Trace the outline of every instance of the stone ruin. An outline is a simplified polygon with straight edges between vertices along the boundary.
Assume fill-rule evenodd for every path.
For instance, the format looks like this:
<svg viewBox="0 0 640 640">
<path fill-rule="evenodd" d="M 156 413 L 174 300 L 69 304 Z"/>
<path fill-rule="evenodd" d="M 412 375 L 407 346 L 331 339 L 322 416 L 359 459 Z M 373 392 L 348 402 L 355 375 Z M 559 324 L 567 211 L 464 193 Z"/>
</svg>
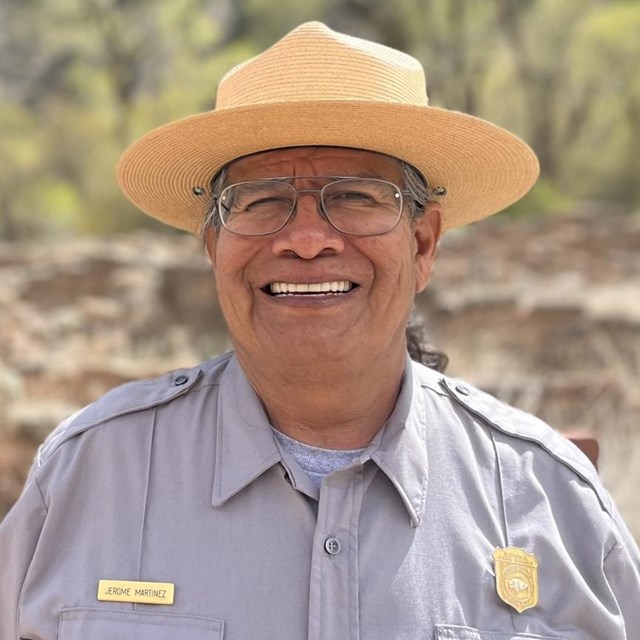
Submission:
<svg viewBox="0 0 640 640">
<path fill-rule="evenodd" d="M 426 326 L 430 340 L 450 357 L 448 373 L 465 379 L 515 405 L 536 414 L 564 432 L 593 434 L 600 442 L 600 473 L 638 540 L 640 536 L 640 333 L 640 218 L 594 207 L 577 215 L 519 219 L 500 216 L 445 234 L 431 285 L 416 301 L 416 310 Z M 37 445 L 60 420 L 114 386 L 129 380 L 158 375 L 171 368 L 191 365 L 231 347 L 216 300 L 214 282 L 198 241 L 188 235 L 144 233 L 133 236 L 23 244 L 0 244 L 0 496 L 0 519 L 17 497 Z"/>
</svg>

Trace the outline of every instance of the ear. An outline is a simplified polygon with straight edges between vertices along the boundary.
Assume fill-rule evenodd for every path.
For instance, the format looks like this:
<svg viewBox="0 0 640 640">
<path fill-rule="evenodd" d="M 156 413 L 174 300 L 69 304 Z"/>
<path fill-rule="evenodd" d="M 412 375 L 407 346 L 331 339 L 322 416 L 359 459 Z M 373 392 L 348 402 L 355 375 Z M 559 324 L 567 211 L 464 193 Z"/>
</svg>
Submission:
<svg viewBox="0 0 640 640">
<path fill-rule="evenodd" d="M 210 264 L 215 270 L 216 263 L 216 259 L 217 241 L 218 237 L 214 229 L 209 226 L 206 231 L 205 240 L 205 250 Z"/>
<path fill-rule="evenodd" d="M 431 278 L 433 264 L 441 232 L 441 209 L 439 203 L 431 203 L 427 205 L 425 213 L 415 222 L 413 231 L 414 235 L 416 249 L 415 258 L 415 293 L 419 293 L 425 289 Z"/>
</svg>

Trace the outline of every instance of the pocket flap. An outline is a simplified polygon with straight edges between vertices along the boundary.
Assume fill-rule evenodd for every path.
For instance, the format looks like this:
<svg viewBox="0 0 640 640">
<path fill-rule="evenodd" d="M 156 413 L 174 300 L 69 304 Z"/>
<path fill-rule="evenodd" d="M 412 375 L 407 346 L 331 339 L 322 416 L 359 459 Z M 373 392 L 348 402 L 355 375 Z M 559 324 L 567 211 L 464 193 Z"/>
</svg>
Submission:
<svg viewBox="0 0 640 640">
<path fill-rule="evenodd" d="M 435 640 L 564 640 L 560 637 L 525 633 L 492 631 L 484 631 L 469 627 L 453 625 L 436 625 L 435 634 Z"/>
<path fill-rule="evenodd" d="M 151 640 L 222 640 L 224 623 L 220 620 L 166 613 L 152 613 L 145 611 L 130 611 L 89 608 L 62 609 L 60 616 L 59 640 Z"/>
</svg>

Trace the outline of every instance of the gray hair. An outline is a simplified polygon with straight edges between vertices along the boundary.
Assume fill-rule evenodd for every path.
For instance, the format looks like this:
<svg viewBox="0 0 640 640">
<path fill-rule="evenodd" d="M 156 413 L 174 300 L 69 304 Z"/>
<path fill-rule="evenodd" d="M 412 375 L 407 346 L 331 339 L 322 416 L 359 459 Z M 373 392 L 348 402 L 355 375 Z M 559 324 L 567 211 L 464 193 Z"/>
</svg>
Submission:
<svg viewBox="0 0 640 640">
<path fill-rule="evenodd" d="M 409 194 L 407 200 L 407 208 L 409 217 L 412 222 L 420 218 L 425 212 L 427 203 L 431 201 L 428 184 L 426 180 L 414 166 L 404 161 L 399 161 L 402 173 L 403 187 Z M 203 243 L 206 237 L 207 230 L 211 228 L 217 233 L 221 226 L 221 222 L 215 198 L 211 197 L 205 214 L 201 232 Z M 215 174 L 210 183 L 210 194 L 219 194 L 225 186 L 228 176 L 228 169 L 229 165 L 225 165 L 222 169 Z"/>
</svg>

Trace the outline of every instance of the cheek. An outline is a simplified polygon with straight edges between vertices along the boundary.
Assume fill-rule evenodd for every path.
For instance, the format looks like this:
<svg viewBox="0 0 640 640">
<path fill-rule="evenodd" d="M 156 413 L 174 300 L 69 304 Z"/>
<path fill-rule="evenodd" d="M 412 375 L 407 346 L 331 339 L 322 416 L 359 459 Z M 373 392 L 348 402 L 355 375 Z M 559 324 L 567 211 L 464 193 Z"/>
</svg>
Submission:
<svg viewBox="0 0 640 640">
<path fill-rule="evenodd" d="M 224 295 L 226 283 L 229 279 L 230 272 L 229 267 L 229 262 L 225 259 L 223 251 L 219 251 L 216 255 L 216 260 L 212 263 L 218 294 L 220 296 Z"/>
<path fill-rule="evenodd" d="M 248 246 L 244 246 L 243 242 L 237 242 L 235 238 L 224 237 L 218 239 L 215 253 L 212 257 L 212 263 L 216 280 L 221 285 L 227 283 L 243 281 L 247 267 L 250 263 L 252 258 L 251 253 Z"/>
<path fill-rule="evenodd" d="M 238 308 L 246 305 L 246 296 L 243 285 L 244 262 L 240 260 L 237 251 L 229 251 L 222 243 L 218 245 L 216 254 L 212 263 L 218 301 L 224 315 L 227 320 L 232 316 L 237 314 Z"/>
<path fill-rule="evenodd" d="M 386 295 L 391 297 L 398 294 L 402 295 L 409 291 L 413 292 L 415 267 L 415 251 L 414 242 L 409 238 L 403 237 L 401 242 L 397 240 L 393 243 L 378 242 L 369 255 L 375 270 L 375 278 L 383 287 Z"/>
<path fill-rule="evenodd" d="M 407 244 L 396 245 L 391 249 L 382 245 L 379 250 L 375 277 L 377 284 L 377 294 L 383 306 L 387 308 L 405 306 L 405 299 L 407 300 L 406 304 L 412 304 L 416 285 L 415 278 L 416 274 L 415 265 L 415 258 Z M 379 257 L 384 255 L 388 257 L 382 262 Z"/>
<path fill-rule="evenodd" d="M 225 318 L 228 324 L 243 325 L 249 322 L 254 315 L 259 297 L 263 295 L 258 289 L 265 270 L 264 266 L 268 260 L 268 246 L 264 243 L 223 235 L 218 240 L 213 267 L 219 304 Z"/>
</svg>

